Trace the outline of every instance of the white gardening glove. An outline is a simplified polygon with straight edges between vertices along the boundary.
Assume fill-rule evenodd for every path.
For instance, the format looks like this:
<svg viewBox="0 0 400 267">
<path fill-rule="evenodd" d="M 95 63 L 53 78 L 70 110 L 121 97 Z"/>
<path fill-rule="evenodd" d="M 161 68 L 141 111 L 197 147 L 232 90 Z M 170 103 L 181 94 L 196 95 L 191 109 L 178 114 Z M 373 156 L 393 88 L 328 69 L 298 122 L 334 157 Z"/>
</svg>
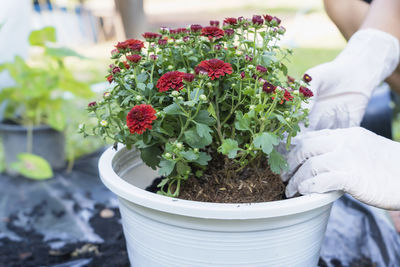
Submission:
<svg viewBox="0 0 400 267">
<path fill-rule="evenodd" d="M 298 190 L 301 194 L 322 193 L 337 190 L 342 190 L 350 194 L 355 198 L 367 204 L 386 209 L 400 210 L 400 143 L 389 140 L 360 127 L 354 127 L 345 129 L 323 130 L 305 133 L 299 137 L 296 147 L 288 154 L 289 173 L 293 175 L 286 189 L 286 195 L 291 198 Z"/>
<path fill-rule="evenodd" d="M 343 128 L 359 126 L 371 95 L 372 91 L 393 72 L 399 62 L 399 41 L 391 35 L 382 31 L 371 29 L 362 29 L 355 33 L 351 38 L 343 51 L 332 61 L 318 66 L 306 71 L 312 78 L 310 86 L 315 96 L 311 98 L 310 113 L 309 118 L 310 122 L 308 128 L 302 128 L 302 131 L 318 130 L 329 128 Z"/>
</svg>

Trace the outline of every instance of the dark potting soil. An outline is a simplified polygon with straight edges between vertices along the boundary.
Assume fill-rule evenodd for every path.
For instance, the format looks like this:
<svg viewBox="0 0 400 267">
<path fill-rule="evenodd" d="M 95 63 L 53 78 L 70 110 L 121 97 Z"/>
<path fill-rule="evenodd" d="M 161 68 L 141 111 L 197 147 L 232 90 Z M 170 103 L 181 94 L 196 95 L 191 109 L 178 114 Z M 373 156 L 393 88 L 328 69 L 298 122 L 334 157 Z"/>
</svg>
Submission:
<svg viewBox="0 0 400 267">
<path fill-rule="evenodd" d="M 229 159 L 221 157 L 214 157 L 201 178 L 191 177 L 181 185 L 179 198 L 189 200 L 205 202 L 226 203 L 244 203 L 265 202 L 285 199 L 285 185 L 282 181 L 279 175 L 273 173 L 267 164 L 266 160 L 261 164 L 256 167 L 253 166 L 245 168 L 239 172 L 235 171 L 238 167 L 233 164 Z M 157 186 L 163 178 L 156 178 L 153 182 L 154 183 L 145 189 L 152 192 L 156 192 L 160 189 Z"/>
<path fill-rule="evenodd" d="M 5 238 L 0 238 L 0 266 L 14 267 L 49 266 L 73 261 L 81 259 L 91 259 L 91 261 L 83 266 L 97 267 L 102 266 L 130 266 L 126 250 L 125 240 L 123 234 L 121 224 L 119 223 L 120 215 L 117 208 L 107 209 L 104 205 L 98 204 L 95 207 L 95 212 L 89 222 L 95 233 L 99 235 L 104 241 L 103 243 L 97 243 L 79 242 L 69 243 L 58 249 L 52 249 L 50 243 L 61 240 L 52 240 L 44 241 L 44 236 L 40 233 L 17 226 L 13 223 L 17 220 L 17 215 L 11 215 L 5 220 L 8 229 L 22 237 L 23 241 L 16 241 Z M 32 216 L 40 216 L 35 209 Z M 57 215 L 62 217 L 62 214 Z"/>
</svg>

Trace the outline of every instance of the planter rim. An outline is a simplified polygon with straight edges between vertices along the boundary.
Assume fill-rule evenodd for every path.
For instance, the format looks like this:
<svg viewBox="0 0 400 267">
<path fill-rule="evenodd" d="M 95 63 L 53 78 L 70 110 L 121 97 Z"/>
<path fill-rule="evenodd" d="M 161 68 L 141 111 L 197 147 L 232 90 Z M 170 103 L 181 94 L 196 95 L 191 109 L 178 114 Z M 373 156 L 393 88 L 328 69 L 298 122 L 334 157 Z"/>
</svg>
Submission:
<svg viewBox="0 0 400 267">
<path fill-rule="evenodd" d="M 163 196 L 141 189 L 124 180 L 113 170 L 112 163 L 114 156 L 125 146 L 119 145 L 117 152 L 111 147 L 106 150 L 101 156 L 98 164 L 100 177 L 105 186 L 118 196 L 139 205 L 152 209 L 174 214 L 193 217 L 212 219 L 254 219 L 267 218 L 297 214 L 321 207 L 334 201 L 343 195 L 343 191 L 337 191 L 321 194 L 312 194 L 289 199 L 269 202 L 249 203 L 214 203 L 185 200 Z"/>
<path fill-rule="evenodd" d="M 27 127 L 22 125 L 13 124 L 9 124 L 2 122 L 0 122 L 0 132 L 3 131 L 12 131 L 23 132 L 27 131 Z M 35 131 L 42 130 L 54 130 L 54 129 L 47 125 L 36 125 L 38 126 L 33 126 L 33 130 Z"/>
</svg>

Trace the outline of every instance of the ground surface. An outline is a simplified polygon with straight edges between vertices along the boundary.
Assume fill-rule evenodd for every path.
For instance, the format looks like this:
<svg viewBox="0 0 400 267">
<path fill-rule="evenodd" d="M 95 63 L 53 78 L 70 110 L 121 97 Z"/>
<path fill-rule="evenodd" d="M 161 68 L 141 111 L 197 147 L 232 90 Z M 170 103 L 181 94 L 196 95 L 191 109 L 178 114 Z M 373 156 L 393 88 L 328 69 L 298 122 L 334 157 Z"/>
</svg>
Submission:
<svg viewBox="0 0 400 267">
<path fill-rule="evenodd" d="M 0 266 L 14 267 L 47 266 L 56 267 L 107 266 L 129 266 L 116 198 L 101 183 L 98 177 L 97 168 L 98 153 L 77 161 L 74 169 L 71 173 L 57 172 L 55 178 L 41 182 L 35 182 L 19 177 L 0 176 L 0 186 L 3 190 L 0 202 Z M 395 233 L 394 228 L 389 226 L 379 212 L 362 205 L 347 196 L 336 202 L 333 209 L 321 254 L 320 266 L 350 266 L 354 267 L 369 266 L 400 266 L 400 237 Z"/>
</svg>

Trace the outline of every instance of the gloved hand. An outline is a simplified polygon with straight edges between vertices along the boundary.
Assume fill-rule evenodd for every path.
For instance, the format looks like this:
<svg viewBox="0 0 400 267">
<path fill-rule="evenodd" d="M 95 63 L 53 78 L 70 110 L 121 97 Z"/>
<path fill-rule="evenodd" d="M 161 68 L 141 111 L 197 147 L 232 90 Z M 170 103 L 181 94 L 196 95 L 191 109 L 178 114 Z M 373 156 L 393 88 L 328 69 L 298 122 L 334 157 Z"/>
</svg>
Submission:
<svg viewBox="0 0 400 267">
<path fill-rule="evenodd" d="M 307 132 L 299 137 L 296 147 L 288 154 L 289 174 L 293 174 L 286 189 L 286 195 L 291 198 L 298 190 L 301 194 L 322 193 L 337 190 L 342 190 L 350 194 L 355 198 L 367 204 L 382 208 L 400 210 L 400 166 L 399 162 L 400 152 L 400 143 L 384 138 L 360 127 L 353 128 Z"/>
<path fill-rule="evenodd" d="M 312 102 L 309 104 L 310 113 L 309 117 L 310 123 L 308 128 L 303 128 L 302 131 L 317 130 L 329 128 L 343 128 L 359 126 L 373 90 L 392 73 L 399 63 L 399 41 L 391 35 L 382 31 L 371 29 L 361 29 L 352 36 L 344 50 L 332 61 L 318 66 L 311 69 L 307 72 L 312 78 L 310 86 L 315 96 L 309 100 Z"/>
</svg>

